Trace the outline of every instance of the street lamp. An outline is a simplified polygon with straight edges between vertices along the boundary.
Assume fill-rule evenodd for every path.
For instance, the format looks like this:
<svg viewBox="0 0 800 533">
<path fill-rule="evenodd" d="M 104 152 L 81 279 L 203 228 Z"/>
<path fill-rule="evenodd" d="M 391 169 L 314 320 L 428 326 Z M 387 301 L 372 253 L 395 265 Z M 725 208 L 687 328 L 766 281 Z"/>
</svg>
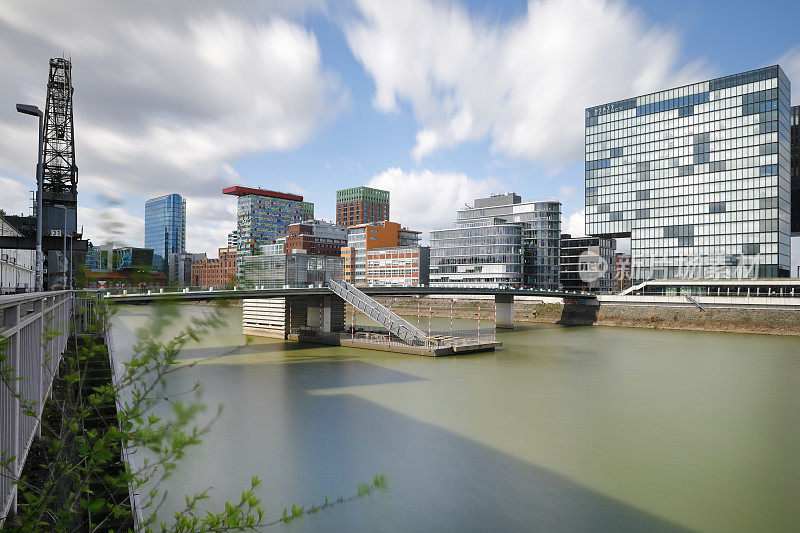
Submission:
<svg viewBox="0 0 800 533">
<path fill-rule="evenodd" d="M 33 116 L 37 116 L 39 120 L 38 143 L 38 158 L 36 174 L 37 184 L 36 210 L 37 218 L 36 243 L 36 265 L 37 279 L 36 283 L 37 291 L 41 292 L 43 289 L 43 263 L 42 240 L 42 226 L 43 208 L 42 204 L 43 194 L 43 167 L 42 163 L 43 155 L 43 113 L 37 106 L 22 104 L 16 104 L 16 110 L 20 113 Z"/>
<path fill-rule="evenodd" d="M 63 241 L 62 264 L 64 265 L 63 276 L 63 288 L 66 289 L 67 287 L 67 272 L 66 245 L 67 221 L 67 206 L 59 204 L 54 204 L 53 207 L 63 211 L 63 219 L 64 223 L 63 232 Z M 71 261 L 70 263 L 70 269 L 72 268 Z"/>
</svg>

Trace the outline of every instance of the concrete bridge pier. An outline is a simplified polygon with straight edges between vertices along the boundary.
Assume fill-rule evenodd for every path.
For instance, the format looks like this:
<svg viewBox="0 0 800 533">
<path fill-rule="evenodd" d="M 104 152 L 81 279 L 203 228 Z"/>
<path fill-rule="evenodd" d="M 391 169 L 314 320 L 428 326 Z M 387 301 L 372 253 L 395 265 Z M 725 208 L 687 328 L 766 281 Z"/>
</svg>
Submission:
<svg viewBox="0 0 800 533">
<path fill-rule="evenodd" d="M 496 328 L 514 329 L 514 296 L 509 294 L 495 294 L 496 316 Z"/>
<path fill-rule="evenodd" d="M 286 339 L 290 332 L 306 328 L 327 333 L 344 331 L 344 301 L 336 295 L 318 296 L 295 296 L 243 299 L 242 334 Z"/>
</svg>

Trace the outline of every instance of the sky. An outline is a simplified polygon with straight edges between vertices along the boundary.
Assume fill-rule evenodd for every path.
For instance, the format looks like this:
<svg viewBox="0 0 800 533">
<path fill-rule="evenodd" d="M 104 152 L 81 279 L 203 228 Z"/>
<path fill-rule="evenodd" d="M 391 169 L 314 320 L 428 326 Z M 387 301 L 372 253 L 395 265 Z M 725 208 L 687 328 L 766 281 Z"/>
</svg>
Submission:
<svg viewBox="0 0 800 533">
<path fill-rule="evenodd" d="M 15 102 L 44 106 L 49 57 L 70 56 L 73 66 L 76 159 L 79 169 L 79 223 L 95 245 L 109 240 L 142 246 L 144 201 L 171 192 L 187 197 L 187 250 L 215 255 L 235 226 L 236 199 L 220 194 L 223 187 L 238 184 L 296 193 L 315 204 L 316 218 L 335 219 L 335 190 L 365 184 L 391 191 L 391 218 L 421 232 L 450 225 L 459 207 L 487 194 L 514 191 L 527 200 L 555 198 L 563 203 L 563 231 L 583 234 L 583 141 L 585 108 L 679 85 L 778 63 L 794 81 L 793 103 L 800 103 L 800 34 L 796 31 L 800 2 L 734 2 L 558 0 L 522 1 L 341 0 L 139 1 L 135 2 L 6 0 L 0 4 L 0 178 L 0 208 L 10 213 L 30 213 L 30 191 L 35 189 L 36 129 L 34 120 L 14 111 Z M 800 259 L 800 239 L 793 239 L 793 274 Z"/>
</svg>

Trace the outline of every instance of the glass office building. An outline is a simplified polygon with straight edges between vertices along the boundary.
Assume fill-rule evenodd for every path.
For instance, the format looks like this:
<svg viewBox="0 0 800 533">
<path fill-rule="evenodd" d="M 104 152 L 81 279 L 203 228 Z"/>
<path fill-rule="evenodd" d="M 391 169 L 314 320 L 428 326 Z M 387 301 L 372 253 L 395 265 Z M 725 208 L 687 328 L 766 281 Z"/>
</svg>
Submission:
<svg viewBox="0 0 800 533">
<path fill-rule="evenodd" d="M 170 253 L 182 253 L 186 251 L 186 201 L 178 194 L 169 194 L 145 201 L 145 248 L 153 249 L 153 266 L 160 271 L 167 272 L 167 259 Z"/>
<path fill-rule="evenodd" d="M 791 109 L 791 205 L 791 230 L 792 236 L 800 236 L 800 106 L 793 106 Z"/>
<path fill-rule="evenodd" d="M 632 277 L 635 281 L 671 278 L 717 278 L 782 277 L 790 275 L 790 82 L 779 66 L 773 66 L 676 88 L 586 109 L 585 125 L 586 167 L 586 231 L 590 236 L 631 237 Z"/>
<path fill-rule="evenodd" d="M 475 200 L 474 207 L 468 207 L 458 210 L 454 228 L 435 230 L 431 232 L 430 247 L 430 285 L 451 285 L 460 284 L 493 287 L 505 285 L 534 287 L 544 289 L 557 289 L 559 285 L 559 261 L 561 218 L 561 203 L 553 200 L 523 203 L 518 195 L 510 193 Z"/>
</svg>

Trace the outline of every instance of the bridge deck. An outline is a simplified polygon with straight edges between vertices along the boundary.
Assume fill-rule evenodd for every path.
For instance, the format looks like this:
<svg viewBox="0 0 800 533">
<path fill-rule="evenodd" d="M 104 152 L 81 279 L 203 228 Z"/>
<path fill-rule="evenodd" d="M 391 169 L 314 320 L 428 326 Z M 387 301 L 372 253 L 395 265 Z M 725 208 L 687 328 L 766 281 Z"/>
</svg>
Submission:
<svg viewBox="0 0 800 533">
<path fill-rule="evenodd" d="M 157 301 L 192 301 L 301 296 L 317 296 L 335 294 L 327 287 L 300 288 L 256 289 L 242 290 L 194 290 L 183 292 L 110 294 L 105 298 L 127 304 L 145 304 Z M 564 291 L 553 291 L 529 289 L 515 289 L 472 287 L 431 287 L 360 287 L 361 291 L 370 296 L 418 296 L 441 295 L 473 295 L 494 296 L 498 295 L 582 299 L 596 299 L 595 295 L 591 293 Z M 107 294 L 103 290 L 100 294 Z"/>
</svg>

